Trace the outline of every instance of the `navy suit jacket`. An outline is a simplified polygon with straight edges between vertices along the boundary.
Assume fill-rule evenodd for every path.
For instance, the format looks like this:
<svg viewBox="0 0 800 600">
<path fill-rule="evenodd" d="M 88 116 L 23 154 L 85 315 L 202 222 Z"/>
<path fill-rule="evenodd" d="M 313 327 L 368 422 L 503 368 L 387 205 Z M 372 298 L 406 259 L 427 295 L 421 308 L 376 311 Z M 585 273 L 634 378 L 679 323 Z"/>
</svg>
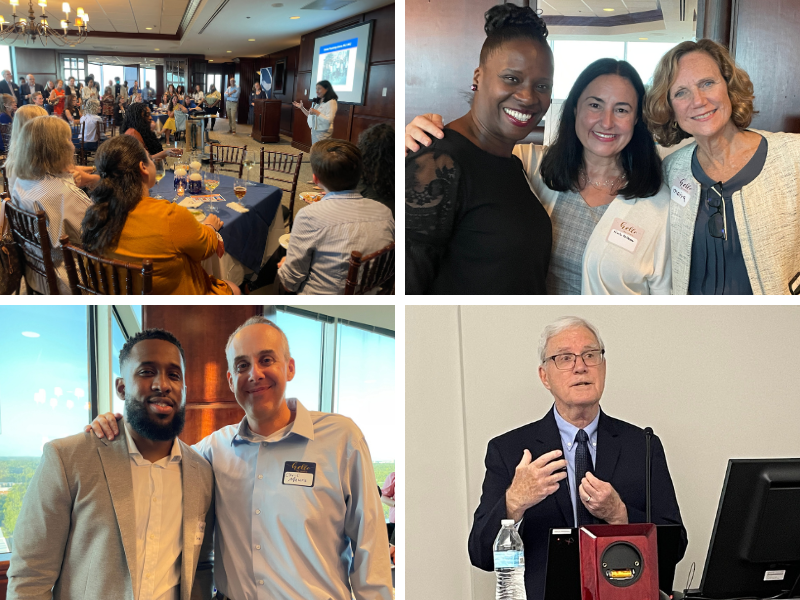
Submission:
<svg viewBox="0 0 800 600">
<path fill-rule="evenodd" d="M 20 106 L 21 104 L 21 98 L 19 88 L 17 84 L 13 82 L 10 84 L 3 78 L 0 82 L 0 94 L 7 94 L 11 95 L 15 97 L 17 101 L 17 105 Z"/>
<path fill-rule="evenodd" d="M 489 443 L 485 461 L 486 471 L 480 503 L 475 513 L 473 525 L 469 538 L 469 552 L 472 564 L 482 570 L 494 571 L 492 545 L 501 527 L 501 520 L 507 518 L 505 496 L 525 449 L 530 449 L 533 460 L 552 450 L 564 451 L 552 408 L 543 419 L 494 438 Z M 611 484 L 626 505 L 630 524 L 646 522 L 646 497 L 645 490 L 646 456 L 645 435 L 643 429 L 606 415 L 601 411 L 598 425 L 596 477 Z M 573 509 L 565 477 L 556 492 L 525 512 L 519 530 L 524 545 L 525 563 L 525 583 L 528 600 L 542 600 L 544 592 L 549 529 L 574 526 Z M 656 524 L 683 524 L 662 445 L 658 437 L 653 434 L 651 449 L 652 458 L 651 477 L 651 519 Z M 683 537 L 682 557 L 687 544 L 686 530 L 682 527 Z"/>
</svg>

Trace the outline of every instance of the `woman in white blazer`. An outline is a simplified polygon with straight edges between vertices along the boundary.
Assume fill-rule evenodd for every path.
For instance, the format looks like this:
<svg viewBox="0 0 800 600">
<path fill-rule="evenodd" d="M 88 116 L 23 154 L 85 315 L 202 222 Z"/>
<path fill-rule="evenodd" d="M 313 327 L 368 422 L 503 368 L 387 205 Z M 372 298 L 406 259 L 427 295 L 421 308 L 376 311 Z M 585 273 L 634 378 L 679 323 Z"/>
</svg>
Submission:
<svg viewBox="0 0 800 600">
<path fill-rule="evenodd" d="M 311 100 L 311 106 L 308 110 L 303 106 L 302 101 L 298 102 L 293 102 L 293 105 L 301 110 L 307 117 L 307 122 L 311 130 L 312 145 L 318 141 L 330 138 L 332 134 L 334 120 L 338 107 L 338 96 L 334 91 L 330 82 L 326 80 L 322 80 L 316 84 L 316 90 L 317 98 Z"/>
<path fill-rule="evenodd" d="M 697 42 L 683 42 L 664 54 L 656 70 L 645 108 L 645 116 L 656 140 L 664 146 L 673 146 L 689 136 L 696 140 L 668 156 L 664 163 L 665 182 L 670 190 L 670 228 L 674 294 L 800 294 L 800 135 L 748 130 L 753 114 L 753 85 L 747 73 L 738 68 L 725 47 L 704 38 Z"/>
<path fill-rule="evenodd" d="M 662 183 L 661 163 L 642 115 L 645 92 L 640 76 L 628 62 L 601 58 L 588 66 L 578 78 L 564 103 L 557 136 L 552 146 L 517 145 L 514 152 L 521 160 L 532 189 L 550 215 L 553 226 L 553 244 L 546 288 L 550 294 L 669 294 L 671 290 L 671 272 L 668 227 L 669 193 Z M 407 134 L 424 143 L 427 139 L 421 130 L 436 134 L 427 118 L 417 117 L 407 128 Z M 416 145 L 407 135 L 406 145 L 413 150 Z"/>
</svg>

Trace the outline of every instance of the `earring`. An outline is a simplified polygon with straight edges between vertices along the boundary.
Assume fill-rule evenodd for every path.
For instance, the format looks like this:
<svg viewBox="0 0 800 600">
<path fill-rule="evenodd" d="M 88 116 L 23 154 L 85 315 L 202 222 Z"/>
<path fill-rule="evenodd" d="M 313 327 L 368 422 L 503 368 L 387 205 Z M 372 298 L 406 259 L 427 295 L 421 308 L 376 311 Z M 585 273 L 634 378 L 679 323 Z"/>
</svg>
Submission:
<svg viewBox="0 0 800 600">
<path fill-rule="evenodd" d="M 472 84 L 471 87 L 472 92 L 477 91 L 478 88 L 476 84 Z"/>
</svg>

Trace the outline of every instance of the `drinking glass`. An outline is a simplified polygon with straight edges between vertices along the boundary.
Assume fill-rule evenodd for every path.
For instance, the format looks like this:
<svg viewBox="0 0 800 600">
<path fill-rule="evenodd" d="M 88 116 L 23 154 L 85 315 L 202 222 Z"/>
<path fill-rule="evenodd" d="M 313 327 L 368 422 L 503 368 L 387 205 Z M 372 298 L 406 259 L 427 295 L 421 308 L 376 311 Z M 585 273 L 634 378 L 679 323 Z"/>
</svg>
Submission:
<svg viewBox="0 0 800 600">
<path fill-rule="evenodd" d="M 154 161 L 156 170 L 155 175 L 156 181 L 157 183 L 161 181 L 165 175 L 166 166 L 164 160 L 159 159 L 159 160 Z M 154 198 L 159 199 L 164 199 L 164 197 L 159 194 L 152 197 Z"/>
<path fill-rule="evenodd" d="M 250 178 L 250 171 L 255 162 L 255 151 L 248 151 L 244 153 L 243 164 L 247 171 L 247 175 L 246 179 L 249 180 Z M 246 186 L 253 186 L 256 184 L 246 181 Z"/>
<path fill-rule="evenodd" d="M 219 175 L 214 173 L 206 172 L 204 174 L 204 185 L 205 189 L 208 194 L 213 194 L 215 189 L 219 186 Z M 211 201 L 213 202 L 209 202 L 209 211 L 214 213 L 218 213 L 218 209 L 215 202 Z"/>
<path fill-rule="evenodd" d="M 246 194 L 247 190 L 247 181 L 244 179 L 236 178 L 234 182 L 234 191 L 237 198 L 237 202 L 240 206 L 245 207 L 243 199 Z"/>
<path fill-rule="evenodd" d="M 174 203 L 179 203 L 184 195 L 185 193 L 185 189 L 183 183 L 181 183 L 177 189 L 176 192 L 176 197 L 172 199 L 173 204 Z"/>
</svg>

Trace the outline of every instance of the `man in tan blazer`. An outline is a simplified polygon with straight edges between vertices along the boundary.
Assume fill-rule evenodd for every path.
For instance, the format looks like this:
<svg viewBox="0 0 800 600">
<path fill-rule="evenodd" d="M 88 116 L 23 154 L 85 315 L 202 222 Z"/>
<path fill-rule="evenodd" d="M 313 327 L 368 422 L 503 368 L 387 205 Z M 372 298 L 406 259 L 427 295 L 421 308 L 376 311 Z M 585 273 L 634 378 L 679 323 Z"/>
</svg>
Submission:
<svg viewBox="0 0 800 600">
<path fill-rule="evenodd" d="M 214 480 L 209 462 L 177 438 L 183 426 L 185 411 L 184 355 L 178 340 L 166 331 L 150 328 L 131 338 L 120 351 L 121 378 L 116 381 L 117 393 L 125 399 L 124 434 L 111 441 L 86 433 L 46 443 L 41 461 L 27 491 L 17 525 L 9 571 L 8 600 L 37 599 L 192 600 L 211 599 L 213 582 L 210 554 L 213 549 L 214 513 L 213 502 Z"/>
</svg>

